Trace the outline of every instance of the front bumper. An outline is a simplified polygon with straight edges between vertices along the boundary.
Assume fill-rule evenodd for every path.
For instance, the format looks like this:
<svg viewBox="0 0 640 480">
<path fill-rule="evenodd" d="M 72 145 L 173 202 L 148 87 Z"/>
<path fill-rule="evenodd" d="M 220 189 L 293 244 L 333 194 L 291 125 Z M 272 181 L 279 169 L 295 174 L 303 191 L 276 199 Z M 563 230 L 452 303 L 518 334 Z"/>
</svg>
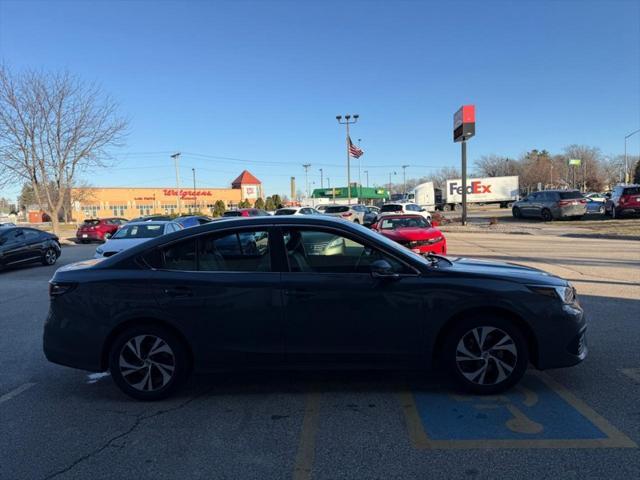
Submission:
<svg viewBox="0 0 640 480">
<path fill-rule="evenodd" d="M 563 305 L 560 312 L 552 319 L 550 331 L 540 333 L 538 341 L 538 355 L 536 367 L 540 369 L 561 368 L 575 365 L 583 361 L 588 354 L 588 350 L 586 338 L 587 322 L 582 308 L 577 303 L 570 305 Z"/>
</svg>

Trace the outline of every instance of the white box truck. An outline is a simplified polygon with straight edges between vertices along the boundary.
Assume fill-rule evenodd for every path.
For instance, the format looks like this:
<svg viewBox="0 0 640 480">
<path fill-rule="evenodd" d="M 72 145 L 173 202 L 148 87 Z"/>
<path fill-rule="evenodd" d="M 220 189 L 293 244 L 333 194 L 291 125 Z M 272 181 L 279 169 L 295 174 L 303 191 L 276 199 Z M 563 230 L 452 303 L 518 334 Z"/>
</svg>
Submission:
<svg viewBox="0 0 640 480">
<path fill-rule="evenodd" d="M 468 178 L 467 183 L 467 203 L 472 204 L 499 204 L 501 208 L 508 208 L 512 202 L 519 200 L 519 176 L 506 176 L 502 177 Z M 446 187 L 444 191 L 434 187 L 432 181 L 420 184 L 407 194 L 406 201 L 413 201 L 430 211 L 439 210 L 449 211 L 456 210 L 461 207 L 462 197 L 462 183 L 461 179 L 446 180 Z"/>
</svg>

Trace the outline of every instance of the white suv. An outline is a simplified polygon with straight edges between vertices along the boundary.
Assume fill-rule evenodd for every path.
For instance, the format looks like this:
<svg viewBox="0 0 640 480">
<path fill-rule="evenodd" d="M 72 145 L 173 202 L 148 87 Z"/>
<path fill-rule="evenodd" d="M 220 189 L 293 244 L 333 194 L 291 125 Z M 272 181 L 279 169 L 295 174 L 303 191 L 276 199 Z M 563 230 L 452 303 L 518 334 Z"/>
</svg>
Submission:
<svg viewBox="0 0 640 480">
<path fill-rule="evenodd" d="M 431 214 L 425 209 L 414 203 L 410 202 L 394 202 L 392 203 L 386 203 L 381 206 L 380 210 L 379 217 L 386 215 L 393 214 L 417 214 L 422 216 L 427 220 L 431 221 Z"/>
</svg>

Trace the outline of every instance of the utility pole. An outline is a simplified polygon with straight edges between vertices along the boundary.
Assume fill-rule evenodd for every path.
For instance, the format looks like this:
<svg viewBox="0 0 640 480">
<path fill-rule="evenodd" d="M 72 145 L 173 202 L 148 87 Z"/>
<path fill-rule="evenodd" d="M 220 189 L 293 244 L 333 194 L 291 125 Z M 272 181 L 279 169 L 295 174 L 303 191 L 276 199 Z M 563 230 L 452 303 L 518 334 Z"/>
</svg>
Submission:
<svg viewBox="0 0 640 480">
<path fill-rule="evenodd" d="M 321 189 L 323 189 L 324 188 L 323 183 L 323 169 L 321 168 L 319 169 L 321 178 L 320 181 L 321 179 Z"/>
<path fill-rule="evenodd" d="M 389 195 L 389 202 L 391 199 L 392 179 L 392 175 L 397 175 L 397 172 L 393 171 L 394 172 L 389 172 L 389 189 L 388 187 Z"/>
<path fill-rule="evenodd" d="M 410 166 L 408 165 L 402 165 L 403 173 L 403 193 L 405 196 L 407 192 L 406 187 L 406 168 Z"/>
<path fill-rule="evenodd" d="M 624 151 L 625 173 L 625 183 L 629 183 L 630 182 L 630 178 L 627 153 L 627 139 L 629 138 L 640 131 L 640 129 L 638 129 L 634 131 L 625 136 L 624 143 Z"/>
<path fill-rule="evenodd" d="M 346 125 L 346 141 L 347 163 L 347 178 L 348 204 L 351 205 L 351 193 L 350 160 L 351 156 L 349 148 L 350 139 L 349 130 L 349 125 L 354 124 L 358 121 L 360 115 L 356 114 L 353 115 L 353 120 L 351 120 L 352 116 L 348 114 L 344 116 L 345 121 L 342 121 L 342 116 L 340 115 L 336 116 L 337 123 Z"/>
<path fill-rule="evenodd" d="M 196 175 L 195 168 L 192 168 L 193 182 L 193 194 L 194 198 L 193 202 L 194 208 L 194 214 L 197 210 L 197 204 L 196 185 Z"/>
<path fill-rule="evenodd" d="M 310 164 L 304 164 L 302 165 L 305 170 L 305 178 L 306 198 L 308 202 L 309 197 L 309 193 L 308 174 L 308 168 L 312 165 Z"/>
<path fill-rule="evenodd" d="M 177 200 L 178 214 L 180 215 L 182 213 L 181 196 L 182 198 L 180 186 L 179 167 L 179 163 L 180 151 L 170 156 L 174 159 L 176 179 L 176 186 L 178 195 L 177 196 Z"/>
<path fill-rule="evenodd" d="M 368 189 L 369 185 L 369 174 L 368 170 L 365 170 L 364 172 L 366 176 L 366 186 Z"/>
</svg>

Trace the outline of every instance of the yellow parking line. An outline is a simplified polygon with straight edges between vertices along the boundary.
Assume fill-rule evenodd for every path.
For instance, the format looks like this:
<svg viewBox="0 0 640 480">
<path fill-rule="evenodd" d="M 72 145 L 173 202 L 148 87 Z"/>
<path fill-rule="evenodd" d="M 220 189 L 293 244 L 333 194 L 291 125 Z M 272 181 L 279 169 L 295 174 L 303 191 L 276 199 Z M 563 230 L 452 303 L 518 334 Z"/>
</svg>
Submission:
<svg viewBox="0 0 640 480">
<path fill-rule="evenodd" d="M 416 405 L 414 395 L 410 392 L 401 392 L 399 395 L 404 414 L 410 441 L 416 449 L 481 449 L 504 448 L 636 448 L 639 446 L 623 433 L 617 429 L 585 403 L 545 373 L 537 371 L 528 372 L 536 376 L 605 434 L 608 438 L 600 439 L 511 439 L 498 440 L 494 439 L 462 440 L 438 440 L 430 439 L 425 430 Z"/>
<path fill-rule="evenodd" d="M 302 425 L 300 441 L 294 467 L 293 476 L 293 480 L 307 480 L 311 479 L 315 453 L 315 441 L 318 422 L 320 399 L 320 393 L 312 392 L 307 394 L 305 402 L 305 411 Z"/>
</svg>

